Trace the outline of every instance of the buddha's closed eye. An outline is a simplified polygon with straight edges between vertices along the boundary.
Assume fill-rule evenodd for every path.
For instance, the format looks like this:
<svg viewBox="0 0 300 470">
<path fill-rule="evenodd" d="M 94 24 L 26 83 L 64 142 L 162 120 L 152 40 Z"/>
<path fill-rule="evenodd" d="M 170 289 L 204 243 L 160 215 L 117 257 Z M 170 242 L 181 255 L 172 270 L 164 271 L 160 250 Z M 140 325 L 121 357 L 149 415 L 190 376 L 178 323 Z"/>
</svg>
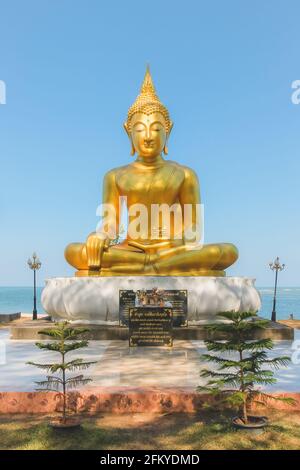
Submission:
<svg viewBox="0 0 300 470">
<path fill-rule="evenodd" d="M 139 132 L 141 132 L 145 130 L 145 127 L 142 125 L 138 125 L 134 127 L 134 131 Z"/>
</svg>

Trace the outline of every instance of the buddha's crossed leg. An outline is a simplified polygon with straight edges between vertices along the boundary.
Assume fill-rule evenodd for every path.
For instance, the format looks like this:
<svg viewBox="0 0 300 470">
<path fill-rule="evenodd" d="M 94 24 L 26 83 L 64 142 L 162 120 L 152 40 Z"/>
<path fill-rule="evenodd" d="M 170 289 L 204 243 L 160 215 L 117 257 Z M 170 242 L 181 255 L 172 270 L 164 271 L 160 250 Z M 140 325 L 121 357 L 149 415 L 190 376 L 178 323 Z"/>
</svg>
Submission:
<svg viewBox="0 0 300 470">
<path fill-rule="evenodd" d="M 154 253 L 149 253 L 130 247 L 126 241 L 120 244 L 111 246 L 103 253 L 101 265 L 101 270 L 95 271 L 95 275 L 123 275 L 127 274 L 136 275 L 161 275 L 165 276 L 170 275 L 218 275 L 220 276 L 225 275 L 224 270 L 234 263 L 238 257 L 238 251 L 234 245 L 227 243 L 205 245 L 202 247 L 191 247 L 187 245 L 165 249 L 159 249 Z M 86 245 L 82 243 L 73 243 L 66 248 L 65 255 L 67 261 L 76 268 L 80 271 L 85 275 L 84 271 L 89 270 L 87 259 Z"/>
</svg>

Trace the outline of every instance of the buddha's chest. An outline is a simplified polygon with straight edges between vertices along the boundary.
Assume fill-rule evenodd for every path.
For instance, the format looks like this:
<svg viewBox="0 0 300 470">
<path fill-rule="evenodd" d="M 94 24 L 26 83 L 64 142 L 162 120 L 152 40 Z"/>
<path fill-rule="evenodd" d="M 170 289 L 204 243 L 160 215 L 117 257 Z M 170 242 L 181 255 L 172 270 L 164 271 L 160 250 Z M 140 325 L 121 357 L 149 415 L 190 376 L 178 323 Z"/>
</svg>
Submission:
<svg viewBox="0 0 300 470">
<path fill-rule="evenodd" d="M 118 176 L 116 181 L 120 196 L 126 196 L 130 204 L 137 202 L 146 204 L 153 203 L 164 203 L 173 204 L 178 198 L 179 193 L 183 180 L 183 174 L 175 168 L 167 167 L 152 171 L 139 172 L 135 171 L 129 171 Z"/>
</svg>

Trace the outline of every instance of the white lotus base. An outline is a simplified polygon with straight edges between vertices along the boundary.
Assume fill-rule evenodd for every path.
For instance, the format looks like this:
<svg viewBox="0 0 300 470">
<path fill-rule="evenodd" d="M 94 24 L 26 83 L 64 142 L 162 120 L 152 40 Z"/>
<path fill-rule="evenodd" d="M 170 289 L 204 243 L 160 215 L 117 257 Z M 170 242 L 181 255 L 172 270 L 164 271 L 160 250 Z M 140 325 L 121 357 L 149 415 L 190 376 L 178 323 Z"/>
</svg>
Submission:
<svg viewBox="0 0 300 470">
<path fill-rule="evenodd" d="M 251 278 L 237 277 L 171 277 L 126 276 L 122 277 L 86 277 L 54 278 L 46 280 L 46 285 L 42 294 L 42 304 L 47 313 L 54 318 L 91 323 L 98 323 L 113 324 L 119 320 L 119 290 L 124 289 L 134 290 L 143 289 L 150 289 L 154 287 L 165 289 L 186 289 L 188 293 L 188 319 L 193 323 L 205 320 L 214 320 L 216 313 L 224 311 L 258 311 L 261 306 L 260 296 L 254 285 L 255 280 Z"/>
</svg>

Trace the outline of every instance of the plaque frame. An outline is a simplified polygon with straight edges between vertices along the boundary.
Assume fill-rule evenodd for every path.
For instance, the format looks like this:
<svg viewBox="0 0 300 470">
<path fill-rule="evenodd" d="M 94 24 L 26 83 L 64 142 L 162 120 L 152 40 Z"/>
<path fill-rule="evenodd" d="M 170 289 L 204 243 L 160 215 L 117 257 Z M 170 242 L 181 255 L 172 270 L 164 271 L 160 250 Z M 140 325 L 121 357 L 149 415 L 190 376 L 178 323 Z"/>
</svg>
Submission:
<svg viewBox="0 0 300 470">
<path fill-rule="evenodd" d="M 175 301 L 177 305 L 173 306 L 166 305 L 166 307 L 173 309 L 173 327 L 178 327 L 182 328 L 188 327 L 188 289 L 171 289 L 169 290 L 164 290 L 164 293 L 167 298 L 169 298 L 171 303 Z M 129 327 L 129 309 L 136 307 L 136 297 L 138 290 L 128 289 L 119 289 L 119 327 Z M 151 292 L 151 289 L 147 289 L 146 292 Z M 176 313 L 181 310 L 182 310 L 181 314 Z M 173 299 L 177 295 L 178 298 Z"/>
</svg>

